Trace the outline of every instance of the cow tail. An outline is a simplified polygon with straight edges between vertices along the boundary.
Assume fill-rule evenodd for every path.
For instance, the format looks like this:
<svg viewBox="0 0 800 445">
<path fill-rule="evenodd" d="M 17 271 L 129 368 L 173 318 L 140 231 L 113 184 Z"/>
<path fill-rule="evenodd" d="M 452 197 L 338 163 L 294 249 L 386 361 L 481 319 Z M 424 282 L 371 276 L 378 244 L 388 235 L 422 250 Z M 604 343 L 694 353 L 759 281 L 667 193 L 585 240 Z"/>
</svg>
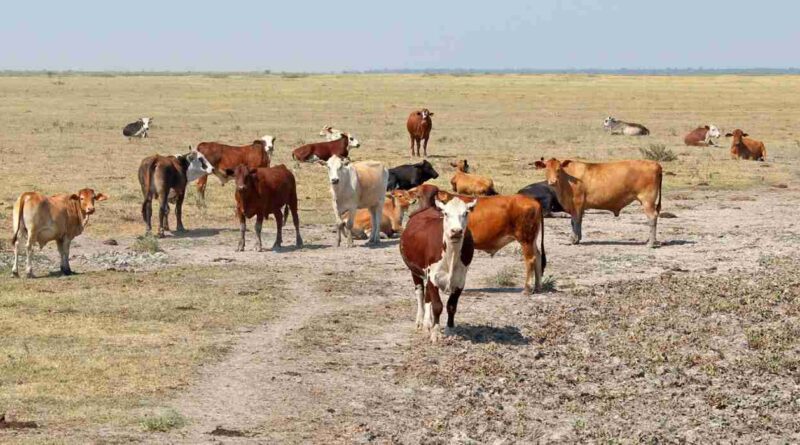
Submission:
<svg viewBox="0 0 800 445">
<path fill-rule="evenodd" d="M 541 237 L 540 242 L 540 246 L 542 258 L 542 272 L 544 272 L 546 267 L 547 262 L 544 243 L 544 212 L 540 211 L 539 219 L 540 227 L 540 235 Z"/>
<path fill-rule="evenodd" d="M 16 244 L 19 237 L 19 233 L 23 224 L 23 208 L 26 195 L 22 194 L 18 199 L 13 209 L 13 233 L 11 241 L 12 246 Z"/>
<path fill-rule="evenodd" d="M 659 214 L 661 211 L 662 185 L 663 181 L 663 173 L 661 168 L 659 165 L 658 178 L 658 200 L 656 205 L 656 209 Z"/>
<path fill-rule="evenodd" d="M 286 204 L 284 208 L 283 215 L 283 222 L 284 224 L 288 224 L 288 217 L 289 211 L 290 209 L 289 204 Z"/>
</svg>

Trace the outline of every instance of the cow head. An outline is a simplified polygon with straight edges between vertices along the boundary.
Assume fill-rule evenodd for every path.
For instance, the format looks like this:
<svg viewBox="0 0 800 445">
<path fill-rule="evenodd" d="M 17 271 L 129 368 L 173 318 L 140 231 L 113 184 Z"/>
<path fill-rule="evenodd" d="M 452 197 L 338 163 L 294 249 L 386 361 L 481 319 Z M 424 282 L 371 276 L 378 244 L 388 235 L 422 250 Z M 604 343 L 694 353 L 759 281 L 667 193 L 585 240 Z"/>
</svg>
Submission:
<svg viewBox="0 0 800 445">
<path fill-rule="evenodd" d="M 607 116 L 604 120 L 603 124 L 604 128 L 608 128 L 614 125 L 617 121 L 616 119 L 611 116 Z"/>
<path fill-rule="evenodd" d="M 468 213 L 477 205 L 477 200 L 469 203 L 465 203 L 460 199 L 453 199 L 446 203 L 442 203 L 438 198 L 435 202 L 436 207 L 443 213 L 443 240 L 446 244 L 448 240 L 453 241 L 461 240 L 467 228 Z"/>
<path fill-rule="evenodd" d="M 149 129 L 149 127 L 153 119 L 154 118 L 148 117 L 144 117 L 140 119 L 138 119 L 142 122 L 143 126 L 142 128 L 145 130 Z"/>
<path fill-rule="evenodd" d="M 733 137 L 733 143 L 737 143 L 741 141 L 743 137 L 746 137 L 750 135 L 746 133 L 745 133 L 740 129 L 735 129 L 731 134 L 730 132 L 725 135 L 727 137 Z"/>
<path fill-rule="evenodd" d="M 398 189 L 387 193 L 387 197 L 393 200 L 395 206 L 399 207 L 404 210 L 407 210 L 409 207 L 417 202 L 417 197 L 408 191 Z"/>
<path fill-rule="evenodd" d="M 430 179 L 435 179 L 439 176 L 432 164 L 429 161 L 425 160 L 418 164 L 417 165 L 420 170 L 422 175 L 423 181 Z"/>
<path fill-rule="evenodd" d="M 707 135 L 710 138 L 716 138 L 718 139 L 721 135 L 721 133 L 718 127 L 714 125 L 704 127 L 708 130 Z"/>
<path fill-rule="evenodd" d="M 349 170 L 350 162 L 349 158 L 342 158 L 336 155 L 334 155 L 329 158 L 327 162 L 320 160 L 316 161 L 321 165 L 325 165 L 328 171 L 329 180 L 332 185 L 336 185 L 340 183 L 340 181 L 346 181 L 349 177 Z"/>
<path fill-rule="evenodd" d="M 339 133 L 342 135 L 339 137 L 346 137 L 347 139 L 348 144 L 348 148 L 356 148 L 360 146 L 360 142 L 354 137 L 351 134 L 347 133 Z"/>
<path fill-rule="evenodd" d="M 470 168 L 467 160 L 463 159 L 456 162 L 450 162 L 450 165 L 456 169 L 457 170 L 465 173 L 469 173 Z"/>
<path fill-rule="evenodd" d="M 434 113 L 430 112 L 427 108 L 422 108 L 418 113 L 422 118 L 423 119 L 428 119 L 431 115 L 432 117 Z"/>
<path fill-rule="evenodd" d="M 546 179 L 549 185 L 554 186 L 557 184 L 560 176 L 563 172 L 563 169 L 571 163 L 571 160 L 560 161 L 556 158 L 552 158 L 546 161 L 542 158 L 534 163 L 536 169 L 546 169 Z"/>
<path fill-rule="evenodd" d="M 274 143 L 276 139 L 274 136 L 269 135 L 265 135 L 259 140 L 264 142 L 266 153 L 271 156 L 273 154 L 274 148 Z"/>
<path fill-rule="evenodd" d="M 226 169 L 225 174 L 234 178 L 237 191 L 243 191 L 247 190 L 251 182 L 255 177 L 257 173 L 257 169 L 251 169 L 247 166 L 243 164 L 240 164 L 233 169 Z"/>
<path fill-rule="evenodd" d="M 325 125 L 319 133 L 319 136 L 324 138 L 328 140 L 335 140 L 339 139 L 339 135 L 343 132 L 337 129 L 336 129 L 330 125 Z"/>
<path fill-rule="evenodd" d="M 183 155 L 177 155 L 176 157 L 180 160 L 182 165 L 185 165 L 185 171 L 187 182 L 192 182 L 203 176 L 212 174 L 214 170 L 212 165 L 203 154 L 197 151 L 194 147 L 190 146 L 190 153 Z"/>
<path fill-rule="evenodd" d="M 95 212 L 95 202 L 107 200 L 108 196 L 102 193 L 96 193 L 92 188 L 83 188 L 76 194 L 70 195 L 70 200 L 77 201 L 79 204 L 81 212 L 84 216 L 84 224 L 87 217 Z"/>
</svg>

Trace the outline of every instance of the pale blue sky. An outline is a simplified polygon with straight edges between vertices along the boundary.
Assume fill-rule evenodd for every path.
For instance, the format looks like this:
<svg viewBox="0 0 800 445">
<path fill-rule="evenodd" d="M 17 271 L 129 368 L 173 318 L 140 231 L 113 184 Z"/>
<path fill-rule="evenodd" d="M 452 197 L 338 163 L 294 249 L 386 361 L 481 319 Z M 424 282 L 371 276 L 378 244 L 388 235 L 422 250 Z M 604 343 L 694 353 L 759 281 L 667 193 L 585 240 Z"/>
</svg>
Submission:
<svg viewBox="0 0 800 445">
<path fill-rule="evenodd" d="M 234 71 L 330 71 L 380 69 L 471 68 L 478 69 L 695 68 L 784 68 L 800 66 L 800 3 L 791 1 L 637 1 L 629 0 L 453 1 L 348 1 L 152 1 L 148 0 L 47 2 L 32 0 L 5 3 L 0 18 L 0 69 Z"/>
</svg>

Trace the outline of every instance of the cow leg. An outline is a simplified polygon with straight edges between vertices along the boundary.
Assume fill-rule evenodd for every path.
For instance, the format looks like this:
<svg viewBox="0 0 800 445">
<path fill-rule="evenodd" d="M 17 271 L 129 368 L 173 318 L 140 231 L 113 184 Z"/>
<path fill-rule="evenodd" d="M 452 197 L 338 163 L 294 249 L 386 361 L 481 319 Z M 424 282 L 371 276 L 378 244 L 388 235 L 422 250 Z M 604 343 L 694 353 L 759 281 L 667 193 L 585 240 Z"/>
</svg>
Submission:
<svg viewBox="0 0 800 445">
<path fill-rule="evenodd" d="M 542 264 L 542 259 L 541 254 L 535 240 L 531 243 L 521 243 L 524 260 L 525 263 L 526 275 L 524 286 L 522 293 L 525 295 L 531 294 L 531 289 L 532 279 L 535 278 L 533 292 L 541 292 Z"/>
<path fill-rule="evenodd" d="M 177 226 L 176 230 L 179 232 L 186 232 L 185 228 L 182 221 L 182 206 L 184 201 L 185 195 L 185 188 L 184 191 L 178 194 L 176 198 L 175 211 Z"/>
<path fill-rule="evenodd" d="M 657 227 L 657 222 L 659 213 L 656 209 L 655 204 L 649 201 L 645 201 L 643 207 L 646 215 L 648 219 L 648 223 L 650 227 L 650 233 L 647 245 L 647 247 L 653 248 L 657 246 L 658 244 L 656 237 Z"/>
<path fill-rule="evenodd" d="M 424 313 L 425 298 L 423 280 L 419 277 L 412 273 L 412 279 L 414 283 L 415 287 L 415 297 L 417 301 L 417 310 L 415 324 L 416 329 L 418 330 L 422 328 Z"/>
<path fill-rule="evenodd" d="M 244 251 L 245 243 L 246 221 L 244 214 L 240 214 L 238 215 L 240 223 L 240 239 L 236 251 L 239 252 Z"/>
<path fill-rule="evenodd" d="M 33 278 L 32 266 L 33 244 L 33 234 L 36 233 L 35 229 L 36 228 L 32 227 L 28 229 L 28 234 L 26 242 L 26 276 L 29 278 Z"/>
<path fill-rule="evenodd" d="M 276 234 L 276 238 L 272 248 L 273 251 L 277 251 L 281 248 L 282 242 L 282 230 L 284 222 L 281 212 L 279 211 L 275 212 L 274 215 L 276 222 L 277 231 Z"/>
<path fill-rule="evenodd" d="M 457 309 L 458 301 L 463 289 L 457 288 L 450 294 L 447 304 L 448 321 L 445 330 L 445 336 L 449 336 L 453 334 L 452 330 L 454 327 L 454 320 Z"/>
<path fill-rule="evenodd" d="M 299 228 L 300 223 L 299 222 L 297 203 L 296 200 L 290 207 L 292 219 L 296 234 L 296 247 L 302 247 L 303 243 Z"/>
<path fill-rule="evenodd" d="M 151 223 L 152 211 L 152 203 L 151 199 L 146 198 L 142 204 L 141 212 L 143 220 L 146 226 L 146 234 L 151 233 L 152 227 Z"/>
<path fill-rule="evenodd" d="M 205 201 L 205 191 L 208 179 L 208 175 L 202 175 L 196 182 L 196 190 L 200 199 Z"/>
<path fill-rule="evenodd" d="M 262 245 L 262 241 L 261 237 L 262 227 L 264 217 L 260 214 L 256 214 L 256 221 L 254 227 L 256 238 L 256 244 L 253 250 L 257 252 L 263 252 Z"/>
<path fill-rule="evenodd" d="M 344 228 L 343 229 L 345 233 L 346 239 L 346 247 L 350 248 L 354 246 L 352 233 L 352 229 L 354 224 L 355 215 L 357 210 L 356 208 L 348 209 L 348 217 Z"/>
<path fill-rule="evenodd" d="M 61 262 L 60 269 L 63 275 L 72 275 L 71 269 L 69 265 L 69 251 L 71 239 L 65 237 L 60 240 L 57 240 L 57 245 L 59 252 L 61 256 Z"/>
<path fill-rule="evenodd" d="M 431 331 L 430 333 L 432 342 L 436 343 L 441 339 L 442 335 L 440 321 L 440 317 L 443 310 L 443 304 L 440 297 L 438 288 L 430 280 L 427 285 L 430 298 L 430 303 L 432 319 Z"/>
<path fill-rule="evenodd" d="M 169 207 L 168 198 L 169 190 L 167 189 L 160 195 L 159 214 L 159 220 L 158 237 L 162 239 L 165 235 L 165 230 L 168 230 L 167 225 L 168 211 Z"/>
<path fill-rule="evenodd" d="M 414 137 L 412 136 L 410 136 L 410 154 L 413 159 L 414 155 L 414 142 L 415 144 Z"/>
<path fill-rule="evenodd" d="M 14 250 L 14 254 L 12 267 L 11 271 L 12 277 L 19 277 L 18 268 L 18 255 L 20 239 L 26 231 L 25 227 L 20 227 L 15 241 L 13 246 Z"/>
<path fill-rule="evenodd" d="M 424 157 L 427 158 L 427 148 L 428 138 L 425 138 L 423 141 L 423 145 Z"/>
<path fill-rule="evenodd" d="M 371 227 L 369 240 L 367 244 L 372 245 L 376 245 L 380 243 L 380 228 L 382 213 L 382 202 L 381 205 L 370 208 L 370 214 L 372 227 Z"/>
<path fill-rule="evenodd" d="M 576 210 L 572 217 L 571 221 L 572 227 L 572 234 L 570 239 L 573 244 L 578 244 L 582 237 L 582 224 L 583 210 Z"/>
</svg>

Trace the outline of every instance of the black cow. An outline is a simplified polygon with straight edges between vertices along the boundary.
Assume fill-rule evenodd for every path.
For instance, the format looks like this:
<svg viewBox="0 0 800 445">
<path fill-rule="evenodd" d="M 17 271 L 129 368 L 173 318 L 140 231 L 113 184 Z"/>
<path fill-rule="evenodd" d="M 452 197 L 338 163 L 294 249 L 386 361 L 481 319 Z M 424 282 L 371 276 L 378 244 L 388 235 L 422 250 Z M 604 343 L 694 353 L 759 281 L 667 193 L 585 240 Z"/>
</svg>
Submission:
<svg viewBox="0 0 800 445">
<path fill-rule="evenodd" d="M 408 190 L 418 186 L 430 179 L 435 179 L 439 176 L 429 161 L 425 160 L 416 164 L 406 164 L 389 169 L 389 176 L 387 188 L 388 191 L 397 189 Z"/>
<path fill-rule="evenodd" d="M 531 184 L 519 190 L 517 193 L 529 196 L 539 201 L 545 217 L 551 217 L 553 212 L 564 212 L 563 208 L 558 201 L 555 189 L 546 182 L 548 181 L 543 181 Z"/>
</svg>

